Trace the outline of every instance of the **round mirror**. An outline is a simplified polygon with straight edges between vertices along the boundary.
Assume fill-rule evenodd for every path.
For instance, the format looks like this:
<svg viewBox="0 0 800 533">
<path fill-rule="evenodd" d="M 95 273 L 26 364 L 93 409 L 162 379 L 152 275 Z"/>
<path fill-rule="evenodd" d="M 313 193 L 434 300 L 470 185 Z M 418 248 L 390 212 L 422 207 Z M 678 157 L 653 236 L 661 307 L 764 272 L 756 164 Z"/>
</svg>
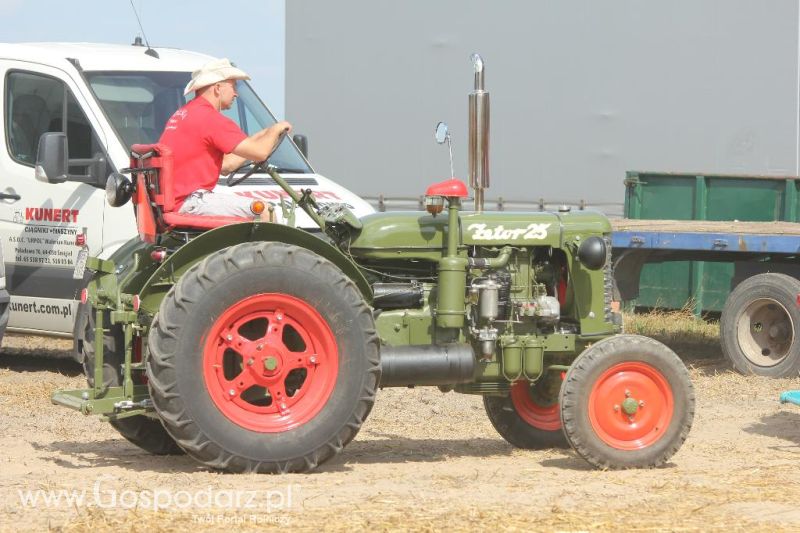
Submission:
<svg viewBox="0 0 800 533">
<path fill-rule="evenodd" d="M 438 122 L 435 135 L 437 143 L 442 144 L 445 142 L 448 136 L 448 125 L 444 122 Z"/>
</svg>

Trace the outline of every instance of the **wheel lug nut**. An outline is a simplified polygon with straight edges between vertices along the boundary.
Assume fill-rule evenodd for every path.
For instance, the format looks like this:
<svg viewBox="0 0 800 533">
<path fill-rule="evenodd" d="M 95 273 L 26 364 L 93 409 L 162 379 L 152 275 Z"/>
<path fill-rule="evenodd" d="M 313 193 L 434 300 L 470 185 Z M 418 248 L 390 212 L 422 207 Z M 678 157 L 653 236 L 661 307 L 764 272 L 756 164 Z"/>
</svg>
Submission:
<svg viewBox="0 0 800 533">
<path fill-rule="evenodd" d="M 248 366 L 252 366 L 254 364 L 254 360 L 255 359 L 252 358 L 248 359 L 247 364 Z"/>
<path fill-rule="evenodd" d="M 316 365 L 318 360 L 317 361 L 317 357 L 312 355 L 309 359 L 309 362 L 314 365 Z"/>
<path fill-rule="evenodd" d="M 631 392 L 629 390 L 625 390 L 625 392 L 624 393 L 626 398 L 631 396 Z"/>
<path fill-rule="evenodd" d="M 616 404 L 613 407 L 614 411 L 617 412 L 620 410 L 620 406 Z"/>
<path fill-rule="evenodd" d="M 645 406 L 645 402 L 644 400 L 640 400 L 639 405 L 639 407 L 643 407 Z"/>
<path fill-rule="evenodd" d="M 233 341 L 233 337 L 230 333 L 228 336 L 227 334 L 226 340 L 230 342 L 231 341 Z"/>
<path fill-rule="evenodd" d="M 235 396 L 236 395 L 236 391 L 234 389 L 230 389 L 229 391 L 229 395 L 231 396 Z"/>
<path fill-rule="evenodd" d="M 259 351 L 263 350 L 263 344 L 260 344 L 256 346 L 256 350 Z"/>
</svg>

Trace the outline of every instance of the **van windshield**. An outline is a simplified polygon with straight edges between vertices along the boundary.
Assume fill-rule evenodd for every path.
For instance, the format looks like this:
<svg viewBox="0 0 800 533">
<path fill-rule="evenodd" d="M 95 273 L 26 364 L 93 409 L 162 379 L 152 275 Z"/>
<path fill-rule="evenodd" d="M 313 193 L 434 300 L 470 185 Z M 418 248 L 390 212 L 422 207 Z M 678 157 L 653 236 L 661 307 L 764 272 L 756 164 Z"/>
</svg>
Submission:
<svg viewBox="0 0 800 533">
<path fill-rule="evenodd" d="M 184 96 L 183 91 L 190 78 L 190 73 L 183 72 L 86 71 L 86 76 L 97 99 L 124 145 L 128 147 L 134 144 L 152 144 L 158 141 L 167 121 L 177 109 L 193 98 L 194 94 Z M 246 82 L 238 81 L 237 86 L 238 97 L 232 108 L 222 112 L 237 123 L 244 132 L 251 135 L 275 123 L 276 119 Z M 285 172 L 308 173 L 312 171 L 292 142 L 285 138 L 269 161 Z"/>
</svg>

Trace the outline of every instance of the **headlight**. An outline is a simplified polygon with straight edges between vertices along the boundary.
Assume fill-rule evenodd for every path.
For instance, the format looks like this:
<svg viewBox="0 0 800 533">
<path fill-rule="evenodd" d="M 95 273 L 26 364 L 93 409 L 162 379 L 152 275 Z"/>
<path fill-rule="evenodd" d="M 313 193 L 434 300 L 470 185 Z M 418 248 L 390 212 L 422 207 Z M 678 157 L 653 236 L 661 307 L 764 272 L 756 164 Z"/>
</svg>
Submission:
<svg viewBox="0 0 800 533">
<path fill-rule="evenodd" d="M 130 199 L 135 187 L 128 177 L 117 173 L 113 173 L 108 176 L 105 190 L 107 201 L 112 207 L 119 207 L 125 205 Z"/>
<path fill-rule="evenodd" d="M 591 270 L 599 270 L 605 265 L 607 256 L 607 247 L 603 238 L 598 236 L 592 236 L 582 242 L 578 249 L 578 259 L 585 267 Z"/>
</svg>

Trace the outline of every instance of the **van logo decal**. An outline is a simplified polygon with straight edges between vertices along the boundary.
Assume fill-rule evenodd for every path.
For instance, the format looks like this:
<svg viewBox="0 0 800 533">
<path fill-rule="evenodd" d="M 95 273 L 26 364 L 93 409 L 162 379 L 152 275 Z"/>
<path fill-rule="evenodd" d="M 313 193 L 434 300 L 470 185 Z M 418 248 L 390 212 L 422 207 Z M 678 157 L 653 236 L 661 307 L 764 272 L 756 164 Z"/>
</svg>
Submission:
<svg viewBox="0 0 800 533">
<path fill-rule="evenodd" d="M 548 223 L 539 224 L 533 223 L 524 228 L 512 228 L 506 229 L 502 224 L 495 227 L 489 227 L 485 224 L 475 223 L 468 226 L 468 231 L 474 230 L 471 236 L 473 240 L 542 240 L 546 238 L 548 234 L 547 229 L 552 224 Z"/>
<path fill-rule="evenodd" d="M 50 221 L 57 222 L 76 223 L 80 210 L 75 209 L 43 208 L 25 207 L 25 221 Z"/>
</svg>

